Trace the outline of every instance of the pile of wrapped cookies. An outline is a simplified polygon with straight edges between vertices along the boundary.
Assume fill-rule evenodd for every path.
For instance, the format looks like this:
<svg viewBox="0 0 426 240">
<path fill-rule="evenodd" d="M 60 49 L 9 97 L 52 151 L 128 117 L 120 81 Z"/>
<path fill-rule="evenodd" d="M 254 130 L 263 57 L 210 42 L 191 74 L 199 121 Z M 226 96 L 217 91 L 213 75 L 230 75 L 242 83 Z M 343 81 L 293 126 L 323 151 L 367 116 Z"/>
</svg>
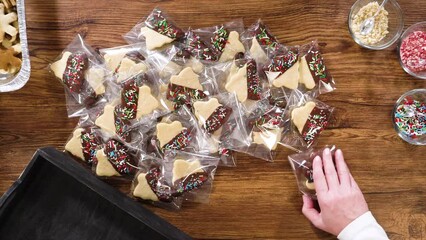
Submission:
<svg viewBox="0 0 426 240">
<path fill-rule="evenodd" d="M 186 202 L 204 202 L 208 199 L 217 166 L 236 166 L 235 151 L 272 162 L 277 151 L 282 147 L 302 152 L 312 148 L 330 120 L 333 108 L 317 100 L 316 96 L 335 90 L 334 83 L 315 41 L 302 46 L 287 46 L 280 44 L 261 20 L 244 29 L 242 19 L 207 28 L 183 30 L 161 10 L 156 8 L 124 36 L 129 45 L 105 49 L 93 50 L 79 34 L 50 66 L 51 73 L 63 84 L 66 94 L 68 116 L 81 118 L 65 146 L 66 151 L 90 165 L 95 175 L 101 178 L 126 178 L 133 181 L 130 187 L 133 197 L 168 209 L 178 209 Z M 312 178 L 308 183 L 312 185 Z"/>
<path fill-rule="evenodd" d="M 0 0 L 0 75 L 11 75 L 15 74 L 20 70 L 22 63 L 22 58 L 21 54 L 22 50 L 19 37 L 19 31 L 18 18 L 16 4 L 16 0 Z"/>
</svg>

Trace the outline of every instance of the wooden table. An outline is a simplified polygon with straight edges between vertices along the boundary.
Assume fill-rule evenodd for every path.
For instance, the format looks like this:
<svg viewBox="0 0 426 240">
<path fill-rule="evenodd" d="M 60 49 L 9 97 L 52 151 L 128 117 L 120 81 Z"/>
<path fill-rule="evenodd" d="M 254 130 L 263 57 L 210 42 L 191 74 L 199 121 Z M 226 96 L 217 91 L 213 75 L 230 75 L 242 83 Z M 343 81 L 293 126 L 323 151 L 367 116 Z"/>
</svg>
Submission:
<svg viewBox="0 0 426 240">
<path fill-rule="evenodd" d="M 181 27 L 204 27 L 243 17 L 246 25 L 251 25 L 257 18 L 262 18 L 279 40 L 288 45 L 301 44 L 318 38 L 329 68 L 337 83 L 338 91 L 321 96 L 321 100 L 336 108 L 336 121 L 321 137 L 319 145 L 334 144 L 343 149 L 347 160 L 355 178 L 364 192 L 370 208 L 392 239 L 426 239 L 426 148 L 413 146 L 402 141 L 396 134 L 392 126 L 391 111 L 394 104 L 401 94 L 415 88 L 426 88 L 426 82 L 409 76 L 403 71 L 398 62 L 395 46 L 383 51 L 372 51 L 360 48 L 350 37 L 347 25 L 347 16 L 353 1 L 317 0 L 270 0 L 220 1 L 216 0 L 194 1 L 132 1 L 128 0 L 116 1 L 86 0 L 56 1 L 32 0 L 26 2 L 30 51 L 32 66 L 31 79 L 23 89 L 12 93 L 0 94 L 0 193 L 5 192 L 24 168 L 37 148 L 50 145 L 62 149 L 78 119 L 67 119 L 63 88 L 48 72 L 47 66 L 79 32 L 85 35 L 88 43 L 100 48 L 117 46 L 125 43 L 121 37 L 154 7 L 158 5 L 168 12 Z M 219 168 L 214 184 L 214 190 L 209 204 L 189 205 L 179 212 L 172 212 L 150 207 L 155 212 L 195 238 L 212 239 L 334 239 L 334 237 L 314 228 L 301 213 L 301 196 L 298 192 L 293 174 L 287 160 L 288 151 L 281 150 L 275 163 L 269 163 L 240 154 L 237 168 Z M 400 4 L 405 14 L 405 26 L 425 20 L 426 2 L 418 0 L 400 0 Z M 114 183 L 124 192 L 129 192 L 129 183 Z"/>
</svg>

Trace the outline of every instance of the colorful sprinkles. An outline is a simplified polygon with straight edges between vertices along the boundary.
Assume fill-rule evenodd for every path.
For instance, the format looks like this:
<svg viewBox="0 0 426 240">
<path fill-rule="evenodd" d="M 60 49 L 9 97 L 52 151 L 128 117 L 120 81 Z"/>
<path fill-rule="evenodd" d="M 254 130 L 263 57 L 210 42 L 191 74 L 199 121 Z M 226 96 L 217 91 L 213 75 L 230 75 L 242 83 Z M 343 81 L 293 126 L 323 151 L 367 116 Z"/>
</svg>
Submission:
<svg viewBox="0 0 426 240">
<path fill-rule="evenodd" d="M 259 76 L 257 70 L 257 66 L 255 61 L 250 59 L 247 63 L 247 77 L 248 95 L 248 99 L 255 100 L 260 100 L 261 96 L 262 88 Z"/>
<path fill-rule="evenodd" d="M 254 32 L 255 36 L 257 40 L 261 46 L 264 46 L 270 49 L 275 49 L 275 48 L 278 44 L 278 42 L 276 38 L 270 33 L 264 24 L 261 23 L 260 22 Z"/>
<path fill-rule="evenodd" d="M 187 192 L 201 188 L 202 185 L 208 180 L 208 176 L 207 173 L 203 172 L 204 173 L 194 173 L 179 180 L 178 179 L 175 185 L 176 193 L 173 195 L 178 196 L 186 192 Z"/>
<path fill-rule="evenodd" d="M 218 106 L 220 107 L 216 108 L 214 112 L 210 115 L 206 121 L 203 126 L 205 130 L 209 133 L 212 133 L 219 129 L 227 120 L 232 112 L 232 109 L 228 108 L 224 106 Z"/>
<path fill-rule="evenodd" d="M 132 158 L 129 154 L 128 151 L 129 151 L 127 147 L 123 144 L 113 139 L 110 139 L 105 145 L 105 153 L 108 159 L 116 170 L 121 174 L 133 174 L 135 171 L 135 163 Z"/>
<path fill-rule="evenodd" d="M 306 56 L 306 60 L 309 66 L 310 72 L 311 72 L 313 77 L 317 83 L 321 81 L 322 82 L 327 84 L 331 83 L 332 79 L 325 65 L 322 57 L 320 52 L 315 47 L 311 49 L 310 49 L 307 55 Z"/>
<path fill-rule="evenodd" d="M 190 31 L 187 33 L 186 50 L 190 52 L 192 56 L 199 60 L 212 61 L 216 61 L 218 57 L 216 53 L 208 46 L 206 44 L 203 40 L 201 40 L 200 36 L 193 32 L 194 31 Z"/>
<path fill-rule="evenodd" d="M 71 92 L 77 93 L 81 93 L 83 85 L 85 80 L 84 75 L 84 71 L 86 70 L 88 63 L 88 59 L 86 54 L 82 52 L 77 52 L 70 55 L 67 61 L 67 64 L 65 70 L 63 74 L 63 81 L 65 85 L 69 88 Z"/>
<path fill-rule="evenodd" d="M 298 53 L 293 51 L 289 51 L 285 54 L 281 54 L 276 56 L 272 58 L 267 66 L 265 66 L 264 71 L 275 72 L 280 72 L 280 73 L 277 77 L 277 78 L 284 73 L 296 63 L 297 63 L 298 59 Z"/>
<path fill-rule="evenodd" d="M 315 107 L 311 112 L 306 122 L 302 132 L 302 137 L 309 147 L 312 145 L 321 132 L 325 129 L 328 124 L 329 116 L 330 118 L 331 113 L 329 110 L 325 109 L 321 109 L 317 107 Z"/>
<path fill-rule="evenodd" d="M 145 177 L 148 183 L 148 184 L 152 190 L 156 195 L 160 201 L 166 202 L 170 202 L 172 201 L 171 188 L 168 186 L 164 184 L 160 183 L 161 173 L 161 171 L 159 167 L 153 167 L 146 173 Z"/>
<path fill-rule="evenodd" d="M 139 88 L 136 83 L 134 79 L 131 79 L 124 84 L 121 94 L 122 103 L 123 119 L 127 120 L 131 120 L 136 118 L 138 105 L 139 93 Z"/>
<path fill-rule="evenodd" d="M 426 135 L 426 103 L 415 100 L 410 97 L 407 97 L 398 105 L 394 114 L 394 120 L 396 125 L 401 133 L 408 137 L 412 139 L 416 139 L 421 136 Z"/>
<path fill-rule="evenodd" d="M 224 26 L 219 26 L 221 27 L 216 26 L 216 29 L 213 34 L 215 35 L 211 38 L 211 43 L 214 49 L 221 53 L 222 53 L 227 43 L 228 37 L 229 37 L 229 33 L 228 30 L 226 30 Z"/>
<path fill-rule="evenodd" d="M 165 150 L 179 150 L 184 148 L 187 147 L 192 139 L 192 135 L 188 129 L 184 129 L 174 138 L 168 143 L 163 146 L 162 148 L 163 152 Z"/>
<path fill-rule="evenodd" d="M 81 142 L 83 154 L 85 161 L 90 164 L 94 162 L 96 163 L 97 162 L 96 155 L 97 150 L 99 150 L 101 145 L 102 144 L 100 139 L 93 130 L 94 129 L 85 129 L 85 130 L 81 132 Z"/>
<path fill-rule="evenodd" d="M 203 91 L 196 89 L 189 88 L 178 85 L 172 84 L 171 83 L 168 85 L 168 89 L 166 98 L 174 103 L 174 107 L 176 111 L 178 109 L 185 104 L 188 108 L 192 109 L 192 100 L 200 100 L 207 97 L 207 96 Z"/>
<path fill-rule="evenodd" d="M 183 37 L 184 34 L 182 30 L 167 20 L 162 11 L 158 9 L 154 9 L 150 15 L 149 15 L 145 21 L 146 26 L 159 33 L 173 39 L 179 38 Z"/>
</svg>

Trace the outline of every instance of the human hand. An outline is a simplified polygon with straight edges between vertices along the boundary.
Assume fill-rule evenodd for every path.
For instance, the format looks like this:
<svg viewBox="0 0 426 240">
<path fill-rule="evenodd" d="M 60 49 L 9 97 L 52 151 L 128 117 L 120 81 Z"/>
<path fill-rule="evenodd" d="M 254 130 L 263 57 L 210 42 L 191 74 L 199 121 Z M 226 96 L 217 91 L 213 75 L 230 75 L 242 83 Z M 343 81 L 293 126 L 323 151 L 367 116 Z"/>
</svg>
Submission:
<svg viewBox="0 0 426 240">
<path fill-rule="evenodd" d="M 354 220 L 363 214 L 369 211 L 368 206 L 360 189 L 351 174 L 344 160 L 343 154 L 341 150 L 337 150 L 335 154 L 335 165 L 329 148 L 324 150 L 322 159 L 318 155 L 313 162 L 313 178 L 318 201 L 321 210 L 319 213 L 314 207 L 313 200 L 306 196 L 303 196 L 303 205 L 302 212 L 312 223 L 316 227 L 324 231 L 328 232 L 337 236 L 342 230 Z"/>
</svg>

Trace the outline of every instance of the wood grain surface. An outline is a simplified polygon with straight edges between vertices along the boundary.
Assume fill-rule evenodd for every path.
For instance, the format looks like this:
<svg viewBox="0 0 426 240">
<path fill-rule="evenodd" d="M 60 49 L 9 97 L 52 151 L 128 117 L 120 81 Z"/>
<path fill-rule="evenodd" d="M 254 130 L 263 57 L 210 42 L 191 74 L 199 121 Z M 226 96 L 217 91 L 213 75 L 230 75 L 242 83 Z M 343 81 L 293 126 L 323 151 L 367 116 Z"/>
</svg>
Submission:
<svg viewBox="0 0 426 240">
<path fill-rule="evenodd" d="M 348 31 L 347 18 L 353 0 L 261 0 L 229 1 L 209 0 L 180 1 L 80 0 L 58 1 L 28 0 L 26 4 L 29 44 L 32 67 L 31 79 L 25 87 L 17 92 L 0 94 L 0 193 L 5 192 L 16 179 L 27 164 L 36 149 L 45 146 L 53 146 L 62 149 L 78 119 L 67 119 L 64 92 L 62 85 L 48 73 L 47 66 L 78 33 L 83 33 L 88 43 L 97 48 L 113 47 L 125 44 L 121 36 L 129 30 L 156 5 L 165 9 L 181 27 L 205 27 L 242 17 L 246 26 L 251 25 L 257 18 L 262 18 L 281 42 L 289 45 L 302 44 L 315 39 L 319 41 L 329 68 L 337 83 L 337 91 L 323 96 L 319 99 L 336 108 L 336 122 L 321 136 L 319 145 L 335 144 L 342 149 L 355 178 L 364 192 L 370 208 L 391 239 L 417 240 L 426 238 L 426 147 L 412 146 L 402 141 L 396 134 L 392 126 L 391 113 L 395 101 L 405 92 L 412 89 L 426 87 L 426 81 L 414 79 L 404 72 L 398 62 L 395 45 L 384 51 L 374 51 L 363 49 L 354 43 Z M 237 168 L 219 168 L 209 204 L 188 205 L 178 212 L 170 212 L 148 206 L 152 210 L 195 238 L 202 239 L 336 239 L 334 237 L 314 228 L 301 213 L 302 200 L 286 157 L 291 151 L 281 149 L 275 162 L 269 163 L 240 154 Z M 399 0 L 405 15 L 405 27 L 426 19 L 426 0 Z M 122 192 L 129 192 L 129 182 L 113 182 Z"/>
</svg>

